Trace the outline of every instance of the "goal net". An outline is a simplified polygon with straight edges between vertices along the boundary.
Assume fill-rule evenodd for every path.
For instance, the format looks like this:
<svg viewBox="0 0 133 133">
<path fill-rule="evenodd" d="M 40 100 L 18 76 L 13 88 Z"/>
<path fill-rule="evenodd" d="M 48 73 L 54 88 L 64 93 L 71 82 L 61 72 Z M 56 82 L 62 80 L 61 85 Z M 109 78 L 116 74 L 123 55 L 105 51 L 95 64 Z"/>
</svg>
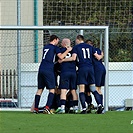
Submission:
<svg viewBox="0 0 133 133">
<path fill-rule="evenodd" d="M 37 88 L 37 76 L 39 64 L 41 60 L 42 52 L 43 45 L 46 45 L 49 41 L 49 36 L 53 34 L 56 34 L 60 39 L 61 40 L 64 38 L 69 38 L 71 41 L 73 47 L 75 44 L 75 39 L 78 34 L 80 34 L 84 35 L 85 39 L 91 39 L 96 45 L 98 47 L 102 49 L 104 53 L 104 59 L 103 61 L 105 65 L 107 73 L 106 76 L 106 81 L 105 86 L 106 87 L 102 88 L 104 93 L 104 104 L 106 112 L 108 109 L 108 51 L 109 31 L 108 26 L 1 26 L 0 29 L 0 38 L 1 42 L 0 47 L 0 97 L 1 101 L 3 100 L 1 103 L 1 107 L 11 107 L 9 106 L 16 107 L 28 108 L 32 105 Z M 47 98 L 48 91 L 44 90 L 43 94 L 41 99 L 40 106 L 44 106 L 45 103 Z M 7 100 L 7 105 L 5 100 Z"/>
</svg>

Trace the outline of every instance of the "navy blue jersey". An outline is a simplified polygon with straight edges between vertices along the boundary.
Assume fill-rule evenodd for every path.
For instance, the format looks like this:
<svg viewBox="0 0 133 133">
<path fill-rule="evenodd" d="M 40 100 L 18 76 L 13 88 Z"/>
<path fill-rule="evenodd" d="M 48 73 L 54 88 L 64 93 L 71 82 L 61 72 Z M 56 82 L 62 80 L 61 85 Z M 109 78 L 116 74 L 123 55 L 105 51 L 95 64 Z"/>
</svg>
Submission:
<svg viewBox="0 0 133 133">
<path fill-rule="evenodd" d="M 61 69 L 61 73 L 66 72 L 76 72 L 76 61 L 71 61 L 67 62 L 62 62 L 60 67 Z M 71 51 L 70 51 L 65 58 L 67 58 L 71 57 L 72 53 Z M 66 48 L 61 48 L 61 53 L 64 53 L 66 50 Z"/>
<path fill-rule="evenodd" d="M 54 71 L 57 76 L 60 75 L 60 70 L 61 72 L 60 67 L 60 62 L 59 64 L 58 60 L 59 59 L 57 55 L 55 58 Z"/>
<path fill-rule="evenodd" d="M 57 55 L 55 58 L 54 70 L 55 76 L 55 82 L 57 87 L 58 85 L 57 78 L 59 74 L 60 76 L 60 62 L 59 64 L 58 60 L 59 59 Z"/>
<path fill-rule="evenodd" d="M 77 62 L 78 60 L 78 66 L 79 68 L 84 67 L 88 67 L 92 66 L 92 57 L 95 52 L 95 51 L 94 47 L 91 46 L 85 43 L 81 43 L 79 44 L 74 46 L 72 52 L 77 54 L 77 59 L 78 57 Z"/>
<path fill-rule="evenodd" d="M 94 69 L 97 70 L 105 71 L 105 68 L 102 62 L 102 58 L 101 60 L 97 60 L 94 56 L 93 61 Z M 99 48 L 95 48 L 95 52 L 100 55 L 101 55 L 101 50 Z"/>
<path fill-rule="evenodd" d="M 44 89 L 45 86 L 48 89 L 54 89 L 56 85 L 56 79 L 54 71 L 54 67 L 55 57 L 56 54 L 60 53 L 60 48 L 54 45 L 50 44 L 46 45 L 45 45 L 43 49 L 43 54 L 41 63 L 39 68 L 38 75 L 38 89 Z"/>
<path fill-rule="evenodd" d="M 59 88 L 62 89 L 77 89 L 76 79 L 77 81 L 76 76 L 77 78 L 76 71 L 76 61 L 69 61 L 67 62 L 62 62 L 60 66 L 61 69 L 60 80 Z M 67 58 L 71 57 L 72 53 L 71 51 L 70 51 L 65 58 Z M 61 48 L 61 53 L 64 53 L 66 50 L 66 48 Z"/>
<path fill-rule="evenodd" d="M 54 45 L 50 44 L 46 45 L 45 45 L 43 49 L 43 51 L 42 60 L 40 65 L 40 69 L 47 70 L 45 71 L 49 70 L 54 71 L 54 67 L 55 57 L 56 54 L 60 53 L 60 48 Z"/>
<path fill-rule="evenodd" d="M 102 62 L 102 58 L 101 60 L 97 60 L 94 56 L 93 61 L 94 70 L 95 82 L 96 86 L 99 87 L 104 86 L 105 82 L 105 78 L 106 72 L 105 68 Z M 100 55 L 101 55 L 101 50 L 99 48 L 95 48 L 96 53 Z"/>
</svg>

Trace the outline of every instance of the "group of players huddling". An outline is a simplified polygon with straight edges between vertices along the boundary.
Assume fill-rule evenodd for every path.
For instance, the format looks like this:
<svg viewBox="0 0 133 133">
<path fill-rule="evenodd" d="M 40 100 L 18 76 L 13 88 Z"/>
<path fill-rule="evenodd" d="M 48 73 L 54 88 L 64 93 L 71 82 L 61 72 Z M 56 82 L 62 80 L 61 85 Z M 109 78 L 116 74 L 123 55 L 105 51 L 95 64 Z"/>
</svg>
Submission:
<svg viewBox="0 0 133 133">
<path fill-rule="evenodd" d="M 86 114 L 91 112 L 91 108 L 93 107 L 91 93 L 93 94 L 97 104 L 97 108 L 96 112 L 97 114 L 101 114 L 102 113 L 104 109 L 103 104 L 103 96 L 101 90 L 101 86 L 104 86 L 106 71 L 104 66 L 102 63 L 103 53 L 99 48 L 95 48 L 91 40 L 86 40 L 86 42 L 84 42 L 84 38 L 81 34 L 76 37 L 76 44 L 72 49 L 70 39 L 66 38 L 62 39 L 61 47 L 56 46 L 59 42 L 59 38 L 55 35 L 51 35 L 50 38 L 50 43 L 44 46 L 42 59 L 38 72 L 38 89 L 35 95 L 34 103 L 32 104 L 31 112 L 38 114 L 37 113 L 41 112 L 45 114 L 50 114 L 54 113 L 50 110 L 54 107 L 55 111 L 55 113 L 59 114 L 63 114 L 67 112 L 68 110 L 73 113 L 75 113 Z M 42 93 L 45 87 L 49 90 L 49 93 L 47 97 L 47 101 L 45 106 L 41 108 L 39 108 L 39 104 L 41 96 Z M 81 111 L 79 113 L 78 100 L 78 96 L 79 94 L 79 99 L 82 107 Z M 57 75 L 59 75 L 59 85 L 57 85 Z M 58 59 L 55 63 L 55 56 L 57 55 Z M 77 92 L 77 85 L 79 89 L 79 93 L 78 95 Z M 60 73 L 56 72 L 60 67 Z M 57 103 L 56 107 L 55 108 L 54 104 Z M 71 99 L 68 98 L 70 97 Z"/>
</svg>

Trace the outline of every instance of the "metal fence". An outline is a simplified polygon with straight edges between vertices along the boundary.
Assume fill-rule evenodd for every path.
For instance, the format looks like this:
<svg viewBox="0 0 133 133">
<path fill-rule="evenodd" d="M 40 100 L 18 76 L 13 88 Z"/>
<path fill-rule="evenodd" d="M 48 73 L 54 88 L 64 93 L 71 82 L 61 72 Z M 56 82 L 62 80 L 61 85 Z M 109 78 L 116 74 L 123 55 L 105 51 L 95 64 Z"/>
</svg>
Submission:
<svg viewBox="0 0 133 133">
<path fill-rule="evenodd" d="M 17 32 L 13 30 L 1 30 L 1 48 L 2 52 L 1 57 L 1 80 L 0 84 L 1 88 L 1 93 L 2 95 L 1 100 L 7 100 L 11 100 L 9 104 L 9 101 L 7 101 L 8 105 L 6 103 L 6 107 L 7 107 L 13 102 L 12 106 L 16 107 L 17 106 L 19 101 L 21 101 L 21 105 L 19 106 L 29 108 L 32 104 L 37 87 L 37 74 L 39 63 L 34 63 L 34 58 L 35 52 L 38 52 L 39 58 L 40 61 L 41 59 L 42 48 L 44 44 L 44 39 L 43 41 L 44 34 L 43 30 L 38 30 L 38 48 L 36 51 L 34 48 L 35 43 L 34 42 L 36 41 L 34 37 L 34 31 L 30 30 L 21 30 L 21 37 L 20 41 L 21 41 L 20 53 L 16 51 L 18 47 L 16 39 L 17 41 L 16 35 L 17 37 Z M 103 93 L 107 90 L 104 89 L 107 89 L 109 91 L 108 98 L 110 107 L 115 107 L 119 106 L 123 107 L 124 105 L 124 101 L 127 99 L 131 99 L 133 94 L 132 87 L 133 86 L 132 79 L 133 66 L 132 62 L 126 62 L 122 61 L 124 62 L 109 62 L 109 86 L 108 88 L 102 89 Z M 67 36 L 69 38 L 74 38 L 78 34 L 80 30 L 73 31 L 70 30 L 69 32 L 50 30 L 50 34 L 57 34 L 61 39 Z M 83 32 L 86 38 L 87 38 L 87 34 L 93 34 L 94 39 L 95 38 L 100 38 L 100 32 L 98 31 L 91 32 L 87 30 Z M 43 106 L 46 101 L 47 93 L 47 91 L 45 91 L 42 97 L 42 104 Z M 14 72 L 10 72 L 10 68 L 16 68 L 15 70 L 16 76 L 10 76 L 14 74 Z M 18 62 L 16 61 L 18 57 L 21 59 L 19 63 L 19 67 L 17 66 Z M 18 82 L 21 82 L 20 86 L 22 90 L 18 90 Z M 21 77 L 21 81 L 18 81 L 18 76 Z M 103 42 L 102 41 L 102 45 L 103 49 L 105 47 Z M 21 70 L 19 74 L 18 73 L 18 69 L 20 69 Z M 2 106 L 4 107 L 5 105 L 3 102 Z M 96 105 L 95 101 L 93 100 L 94 104 Z M 105 54 L 107 54 L 106 51 Z"/>
<path fill-rule="evenodd" d="M 7 71 L 3 70 L 1 71 L 0 72 L 0 86 L 1 84 L 0 89 L 0 98 L 17 98 L 17 75 L 16 70 L 5 70 Z"/>
<path fill-rule="evenodd" d="M 17 107 L 17 97 L 18 99 L 17 93 L 18 89 L 17 91 L 17 74 L 16 70 L 11 70 L 12 69 L 8 70 L 4 70 L 0 71 L 0 100 L 1 98 L 0 103 L 0 107 Z"/>
</svg>

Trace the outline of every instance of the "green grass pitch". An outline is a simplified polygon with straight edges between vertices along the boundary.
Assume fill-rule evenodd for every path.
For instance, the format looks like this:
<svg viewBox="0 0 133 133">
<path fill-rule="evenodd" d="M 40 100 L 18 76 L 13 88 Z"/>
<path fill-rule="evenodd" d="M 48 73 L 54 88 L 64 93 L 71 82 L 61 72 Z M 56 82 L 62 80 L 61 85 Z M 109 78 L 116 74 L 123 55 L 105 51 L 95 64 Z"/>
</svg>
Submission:
<svg viewBox="0 0 133 133">
<path fill-rule="evenodd" d="M 109 111 L 104 114 L 55 114 L 51 115 L 45 114 L 33 114 L 29 112 L 4 111 L 0 111 L 0 133 L 133 133 L 133 111 Z"/>
</svg>

